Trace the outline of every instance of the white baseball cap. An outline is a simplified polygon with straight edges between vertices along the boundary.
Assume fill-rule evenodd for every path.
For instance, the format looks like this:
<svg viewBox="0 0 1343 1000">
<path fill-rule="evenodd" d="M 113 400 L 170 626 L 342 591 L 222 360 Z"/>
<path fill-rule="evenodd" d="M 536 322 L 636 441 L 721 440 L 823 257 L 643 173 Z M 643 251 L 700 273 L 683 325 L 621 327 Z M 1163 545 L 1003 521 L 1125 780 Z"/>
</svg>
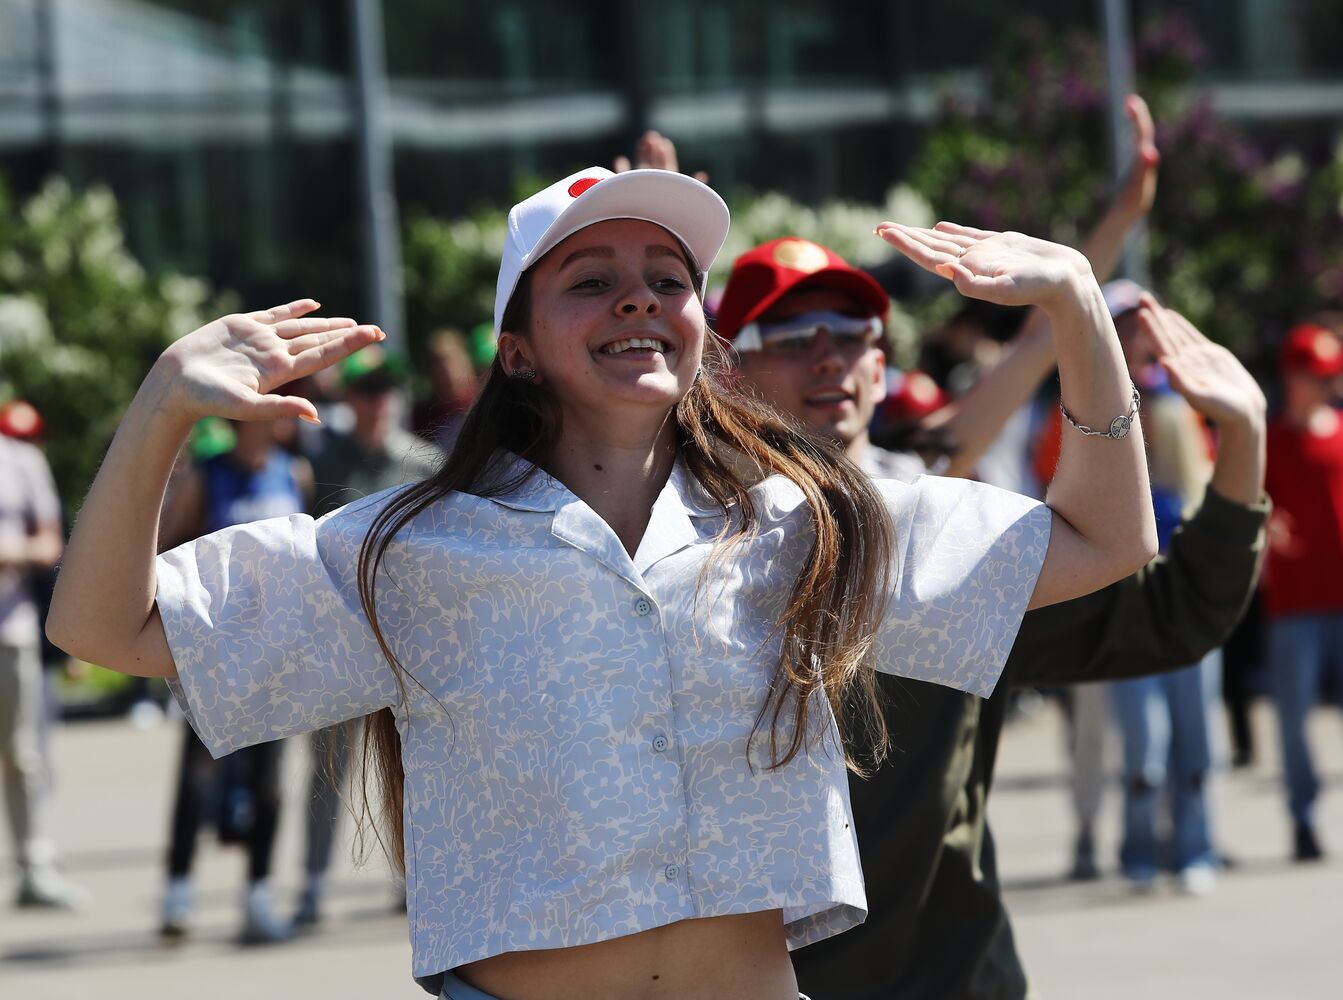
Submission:
<svg viewBox="0 0 1343 1000">
<path fill-rule="evenodd" d="M 591 167 L 564 178 L 514 206 L 508 215 L 508 227 L 496 289 L 494 320 L 496 333 L 502 329 L 503 315 L 521 274 L 564 239 L 591 224 L 616 219 L 634 219 L 658 224 L 678 238 L 692 256 L 700 289 L 727 236 L 730 220 L 728 208 L 719 195 L 700 181 L 678 172 L 658 169 L 636 169 L 617 174 L 600 167 Z"/>
</svg>

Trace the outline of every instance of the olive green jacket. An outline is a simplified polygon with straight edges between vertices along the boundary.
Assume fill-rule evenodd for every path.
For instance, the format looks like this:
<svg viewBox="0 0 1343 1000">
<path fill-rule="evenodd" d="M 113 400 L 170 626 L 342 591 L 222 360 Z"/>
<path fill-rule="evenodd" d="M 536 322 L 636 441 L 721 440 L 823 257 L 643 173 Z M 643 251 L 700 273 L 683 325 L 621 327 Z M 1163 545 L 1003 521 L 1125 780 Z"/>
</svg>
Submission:
<svg viewBox="0 0 1343 1000">
<path fill-rule="evenodd" d="M 1231 503 L 1209 490 L 1200 509 L 1175 532 L 1166 552 L 1135 575 L 1087 597 L 1027 613 L 995 694 L 987 702 L 936 685 L 879 675 L 894 747 L 892 755 L 868 780 L 851 779 L 850 790 L 869 904 L 867 923 L 793 954 L 800 990 L 816 1000 L 1020 1000 L 1029 992 L 1000 892 L 994 848 L 985 813 L 1010 688 L 1117 679 L 1175 669 L 1194 663 L 1225 640 L 1240 616 L 1257 580 L 1268 502 L 1249 507 Z"/>
</svg>

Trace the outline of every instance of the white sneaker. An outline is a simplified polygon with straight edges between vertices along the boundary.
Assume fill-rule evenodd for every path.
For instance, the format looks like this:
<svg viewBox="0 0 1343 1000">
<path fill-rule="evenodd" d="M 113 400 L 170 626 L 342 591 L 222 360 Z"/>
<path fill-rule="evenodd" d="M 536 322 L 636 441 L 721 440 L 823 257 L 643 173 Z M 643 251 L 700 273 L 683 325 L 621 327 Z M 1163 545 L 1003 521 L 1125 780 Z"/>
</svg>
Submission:
<svg viewBox="0 0 1343 1000">
<path fill-rule="evenodd" d="M 71 882 L 53 866 L 29 866 L 24 869 L 14 904 L 21 908 L 31 908 L 77 910 L 91 899 L 90 893 L 81 886 Z"/>
<path fill-rule="evenodd" d="M 1178 873 L 1178 882 L 1180 889 L 1184 894 L 1192 896 L 1206 896 L 1215 891 L 1217 883 L 1217 874 L 1213 865 L 1206 863 L 1196 863 L 1185 868 Z"/>
<path fill-rule="evenodd" d="M 190 920 L 193 908 L 193 895 L 189 879 L 182 877 L 170 879 L 166 888 L 161 909 L 160 936 L 169 939 L 180 939 L 188 933 Z"/>
<path fill-rule="evenodd" d="M 268 883 L 264 880 L 252 883 L 247 892 L 244 910 L 244 925 L 242 933 L 242 941 L 247 944 L 260 944 L 276 942 L 287 939 L 292 934 L 292 925 L 276 916 L 272 894 Z"/>
</svg>

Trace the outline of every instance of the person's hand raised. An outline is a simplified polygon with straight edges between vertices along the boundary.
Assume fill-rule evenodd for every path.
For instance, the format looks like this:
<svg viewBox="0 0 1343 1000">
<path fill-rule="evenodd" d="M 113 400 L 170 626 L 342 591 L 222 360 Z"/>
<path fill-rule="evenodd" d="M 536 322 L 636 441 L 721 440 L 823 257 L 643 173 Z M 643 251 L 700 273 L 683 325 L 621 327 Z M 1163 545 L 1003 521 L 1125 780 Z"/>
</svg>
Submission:
<svg viewBox="0 0 1343 1000">
<path fill-rule="evenodd" d="M 1125 103 L 1125 113 L 1132 123 L 1134 148 L 1131 166 L 1115 198 L 1114 206 L 1133 222 L 1145 217 L 1151 209 L 1156 194 L 1160 153 L 1156 145 L 1155 128 L 1148 106 L 1138 94 L 1129 94 Z"/>
<path fill-rule="evenodd" d="M 639 138 L 636 148 L 636 158 L 633 166 L 628 156 L 620 155 L 614 159 L 612 169 L 614 173 L 623 173 L 635 168 L 640 169 L 659 169 L 680 172 L 678 154 L 674 143 L 670 138 L 650 129 Z M 708 183 L 708 174 L 704 171 L 698 171 L 691 175 L 702 183 Z"/>
<path fill-rule="evenodd" d="M 1265 397 L 1257 382 L 1229 350 L 1211 341 L 1178 312 L 1160 305 L 1152 295 L 1146 293 L 1141 297 L 1138 317 L 1140 326 L 1169 378 L 1171 385 L 1194 409 L 1220 427 L 1263 420 L 1266 407 Z"/>
<path fill-rule="evenodd" d="M 154 367 L 165 379 L 167 404 L 176 415 L 194 420 L 207 416 L 254 420 L 298 417 L 315 423 L 319 420 L 313 403 L 301 397 L 271 394 L 275 388 L 334 364 L 364 346 L 385 338 L 377 326 L 356 324 L 353 319 L 309 316 L 320 304 L 310 299 L 301 299 L 267 310 L 221 317 L 180 338 L 165 351 Z"/>
<path fill-rule="evenodd" d="M 918 265 L 953 282 L 958 291 L 965 296 L 1005 305 L 1038 305 L 1047 308 L 1075 293 L 1080 281 L 1095 283 L 1087 257 L 1072 248 L 1013 232 L 991 232 L 942 221 L 933 230 L 883 221 L 876 229 L 877 234 Z"/>
</svg>

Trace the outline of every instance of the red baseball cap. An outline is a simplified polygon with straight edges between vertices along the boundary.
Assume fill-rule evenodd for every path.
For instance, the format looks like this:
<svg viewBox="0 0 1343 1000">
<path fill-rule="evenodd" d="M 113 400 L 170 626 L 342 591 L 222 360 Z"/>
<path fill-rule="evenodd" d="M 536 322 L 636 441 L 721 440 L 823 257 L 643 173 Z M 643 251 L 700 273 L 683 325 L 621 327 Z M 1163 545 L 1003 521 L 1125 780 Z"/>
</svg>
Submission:
<svg viewBox="0 0 1343 1000">
<path fill-rule="evenodd" d="M 755 321 L 786 294 L 800 287 L 828 287 L 848 292 L 871 309 L 873 314 L 884 317 L 889 307 L 889 298 L 880 285 L 867 273 L 849 264 L 834 252 L 819 244 L 796 237 L 786 237 L 762 244 L 743 254 L 735 261 L 716 313 L 716 331 L 722 337 L 730 341 L 747 325 Z"/>
<path fill-rule="evenodd" d="M 889 385 L 886 398 L 881 405 L 883 416 L 894 422 L 916 421 L 940 409 L 949 402 L 949 397 L 929 375 L 917 370 L 909 370 L 899 374 L 897 383 Z"/>
<path fill-rule="evenodd" d="M 30 403 L 20 400 L 13 400 L 0 407 L 0 434 L 26 441 L 37 437 L 42 433 L 43 424 L 40 414 Z"/>
<path fill-rule="evenodd" d="M 1343 374 L 1343 346 L 1338 337 L 1325 328 L 1312 324 L 1300 324 L 1289 330 L 1284 339 L 1280 355 L 1280 365 L 1283 372 L 1304 372 L 1318 377 L 1329 378 Z"/>
</svg>

